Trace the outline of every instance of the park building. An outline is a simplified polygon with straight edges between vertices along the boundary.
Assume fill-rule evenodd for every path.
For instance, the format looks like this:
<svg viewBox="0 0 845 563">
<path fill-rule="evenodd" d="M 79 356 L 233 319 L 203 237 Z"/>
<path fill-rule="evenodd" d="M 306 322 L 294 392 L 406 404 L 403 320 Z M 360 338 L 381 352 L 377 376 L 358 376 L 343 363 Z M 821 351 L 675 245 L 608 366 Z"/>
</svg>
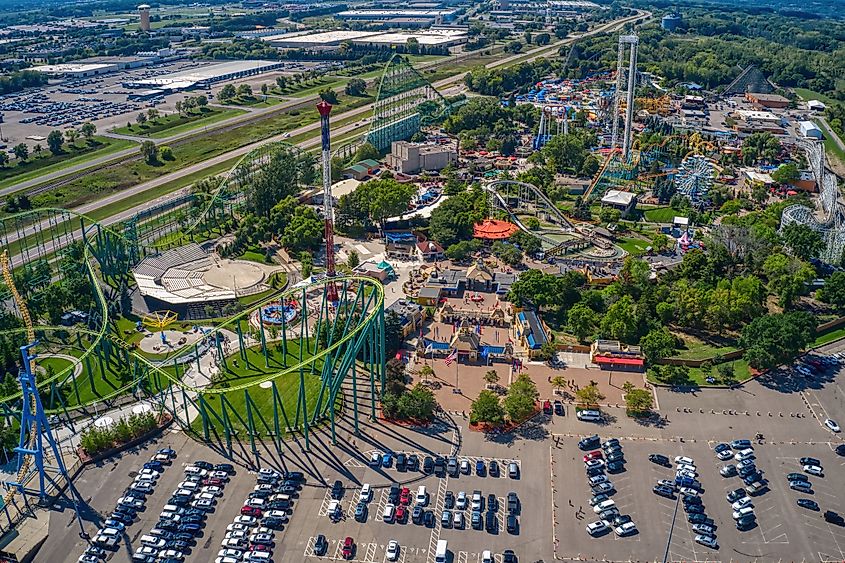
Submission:
<svg viewBox="0 0 845 563">
<path fill-rule="evenodd" d="M 387 166 L 392 170 L 405 174 L 416 174 L 422 172 L 438 172 L 449 165 L 457 162 L 457 153 L 454 146 L 423 143 L 414 143 L 407 141 L 394 141 L 391 146 L 391 152 L 387 157 Z"/>
<path fill-rule="evenodd" d="M 819 140 L 823 140 L 823 135 L 821 130 L 816 124 L 811 121 L 801 121 L 798 125 L 799 131 L 802 137 L 806 138 L 810 138 Z"/>
<path fill-rule="evenodd" d="M 608 190 L 601 199 L 601 205 L 617 209 L 621 212 L 623 216 L 627 216 L 636 209 L 637 201 L 637 195 L 632 192 L 617 190 Z"/>
<path fill-rule="evenodd" d="M 770 109 L 782 109 L 788 107 L 790 100 L 786 97 L 775 94 L 763 93 L 748 92 L 744 95 L 747 101 L 758 106 Z"/>
<path fill-rule="evenodd" d="M 645 358 L 639 346 L 627 345 L 615 340 L 607 340 L 597 339 L 591 346 L 590 356 L 592 362 L 604 370 L 643 372 L 645 365 Z"/>
</svg>

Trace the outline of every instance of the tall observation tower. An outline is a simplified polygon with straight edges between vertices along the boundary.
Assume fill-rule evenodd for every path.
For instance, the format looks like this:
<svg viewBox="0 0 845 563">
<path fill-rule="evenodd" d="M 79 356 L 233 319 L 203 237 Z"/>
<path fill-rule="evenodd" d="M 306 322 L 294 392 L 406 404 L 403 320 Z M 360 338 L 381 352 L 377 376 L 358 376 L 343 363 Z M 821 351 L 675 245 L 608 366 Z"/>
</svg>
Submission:
<svg viewBox="0 0 845 563">
<path fill-rule="evenodd" d="M 634 107 L 634 94 L 636 83 L 636 72 L 638 41 L 638 36 L 633 34 L 619 36 L 615 95 L 613 111 L 612 136 L 612 148 L 616 148 L 618 143 L 619 112 L 621 108 L 623 92 L 622 88 L 623 78 L 626 74 L 624 56 L 626 47 L 630 47 L 630 54 L 627 72 L 627 89 L 625 93 L 626 99 L 623 145 L 622 150 L 623 159 L 626 163 L 629 159 L 632 140 L 631 131 Z"/>
<path fill-rule="evenodd" d="M 146 4 L 142 4 L 137 7 L 139 13 L 140 23 L 139 27 L 143 31 L 148 32 L 151 30 L 150 21 L 150 12 L 151 6 Z"/>
<path fill-rule="evenodd" d="M 333 106 L 323 99 L 317 105 L 321 123 L 322 159 L 322 171 L 324 194 L 323 198 L 325 227 L 326 253 L 326 275 L 328 279 L 336 276 L 333 234 L 333 202 L 331 190 L 331 155 L 330 132 L 330 113 Z M 328 300 L 334 304 L 338 301 L 337 289 L 334 283 L 327 284 Z"/>
</svg>

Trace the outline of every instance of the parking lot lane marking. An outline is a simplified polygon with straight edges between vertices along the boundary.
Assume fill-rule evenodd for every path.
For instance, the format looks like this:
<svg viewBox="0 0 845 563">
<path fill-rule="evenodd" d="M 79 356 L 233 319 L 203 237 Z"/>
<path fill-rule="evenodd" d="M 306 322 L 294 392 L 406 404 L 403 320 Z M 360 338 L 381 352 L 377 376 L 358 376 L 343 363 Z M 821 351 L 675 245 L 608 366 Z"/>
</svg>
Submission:
<svg viewBox="0 0 845 563">
<path fill-rule="evenodd" d="M 438 479 L 438 488 L 436 497 L 434 503 L 434 510 L 435 522 L 430 535 L 428 550 L 426 554 L 426 561 L 432 563 L 436 554 L 436 546 L 440 538 L 441 526 L 441 516 L 445 503 L 445 495 L 448 485 L 448 476 Z"/>
<path fill-rule="evenodd" d="M 336 542 L 333 559 L 337 560 L 342 558 L 342 542 L 339 540 L 331 540 Z"/>
<path fill-rule="evenodd" d="M 366 552 L 364 557 L 364 561 L 368 563 L 373 562 L 371 563 L 376 563 L 375 554 L 379 545 L 375 543 L 368 543 L 367 545 Z"/>
<path fill-rule="evenodd" d="M 314 543 L 316 538 L 314 536 L 310 536 L 307 542 L 303 555 L 305 557 L 310 557 L 315 555 L 313 548 Z"/>
<path fill-rule="evenodd" d="M 328 506 L 331 500 L 331 492 L 328 490 L 326 490 L 324 496 L 321 506 L 318 512 L 318 516 L 326 516 L 327 512 Z"/>
<path fill-rule="evenodd" d="M 468 557 L 468 555 L 466 551 L 458 551 L 457 563 L 467 563 Z"/>
</svg>

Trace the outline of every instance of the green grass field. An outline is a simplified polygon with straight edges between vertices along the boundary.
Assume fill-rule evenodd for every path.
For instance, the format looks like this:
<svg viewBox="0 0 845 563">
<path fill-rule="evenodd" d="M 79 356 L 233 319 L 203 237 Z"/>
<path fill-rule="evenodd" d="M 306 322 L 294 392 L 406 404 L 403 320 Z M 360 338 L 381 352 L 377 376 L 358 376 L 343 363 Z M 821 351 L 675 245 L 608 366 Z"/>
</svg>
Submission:
<svg viewBox="0 0 845 563">
<path fill-rule="evenodd" d="M 841 328 L 836 330 L 831 331 L 818 336 L 812 344 L 811 347 L 818 347 L 823 345 L 845 337 L 845 328 Z"/>
<path fill-rule="evenodd" d="M 726 345 L 722 346 L 718 346 L 701 340 L 689 335 L 682 335 L 681 338 L 684 341 L 685 347 L 681 349 L 672 357 L 676 358 L 696 360 L 712 358 L 718 355 L 721 355 L 738 350 L 735 346 Z"/>
<path fill-rule="evenodd" d="M 142 125 L 134 124 L 114 129 L 114 133 L 118 134 L 148 137 L 152 139 L 166 138 L 180 134 L 202 127 L 207 126 L 225 119 L 246 113 L 243 109 L 229 108 L 206 107 L 200 113 L 184 114 L 180 115 L 174 114 L 160 117 L 153 121 L 148 121 Z"/>
<path fill-rule="evenodd" d="M 86 144 L 82 141 L 77 141 L 76 149 L 66 149 L 66 152 L 58 155 L 53 155 L 45 148 L 41 156 L 30 155 L 28 160 L 17 164 L 0 167 L 0 188 L 5 188 L 13 186 L 17 183 L 30 180 L 46 174 L 59 172 L 75 165 L 82 164 L 88 161 L 115 153 L 136 145 L 133 141 L 96 136 L 91 139 L 96 144 L 90 145 Z"/>
<path fill-rule="evenodd" d="M 644 254 L 648 246 L 650 246 L 650 242 L 634 237 L 629 237 L 623 239 L 616 244 L 630 254 L 634 256 L 638 256 Z"/>
<path fill-rule="evenodd" d="M 658 207 L 660 208 L 643 209 L 643 215 L 646 221 L 657 223 L 671 223 L 676 216 L 685 217 L 687 216 L 684 212 L 675 210 L 670 207 Z"/>
<path fill-rule="evenodd" d="M 215 387 L 239 385 L 259 380 L 271 373 L 280 371 L 299 362 L 299 340 L 289 340 L 287 354 L 283 357 L 280 343 L 274 342 L 268 345 L 269 368 L 265 367 L 265 360 L 259 346 L 247 350 L 247 365 L 244 364 L 237 353 L 227 357 L 226 379 Z M 286 425 L 281 412 L 283 407 L 291 426 L 296 426 L 303 423 L 303 412 L 297 413 L 297 404 L 299 400 L 300 385 L 304 382 L 306 405 L 306 412 L 311 413 L 316 407 L 321 386 L 320 375 L 323 361 L 315 361 L 313 375 L 309 367 L 303 374 L 302 383 L 299 372 L 285 374 L 274 378 L 281 404 L 279 411 L 280 425 L 283 432 Z M 273 396 L 272 389 L 265 389 L 256 385 L 249 388 L 249 395 L 259 412 L 253 412 L 257 433 L 267 435 L 264 423 L 272 430 L 273 426 Z M 242 390 L 225 393 L 226 407 L 231 425 L 237 431 L 248 432 L 246 399 Z M 209 409 L 222 419 L 221 397 L 207 394 L 205 396 Z M 218 430 L 222 430 L 222 426 L 213 415 L 209 415 L 209 422 Z M 202 420 L 199 416 L 192 425 L 195 431 L 202 432 Z M 314 343 L 313 339 L 307 339 L 307 348 L 313 349 Z M 303 350 L 303 358 L 307 359 L 311 355 L 309 350 Z"/>
</svg>

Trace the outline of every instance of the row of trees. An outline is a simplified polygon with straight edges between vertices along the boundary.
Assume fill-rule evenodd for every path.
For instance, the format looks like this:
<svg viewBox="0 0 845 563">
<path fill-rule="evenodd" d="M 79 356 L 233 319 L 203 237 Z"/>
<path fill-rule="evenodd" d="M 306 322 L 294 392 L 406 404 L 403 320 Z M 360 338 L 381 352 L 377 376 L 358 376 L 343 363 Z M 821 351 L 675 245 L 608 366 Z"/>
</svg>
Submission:
<svg viewBox="0 0 845 563">
<path fill-rule="evenodd" d="M 105 428 L 99 428 L 92 425 L 81 434 L 80 444 L 88 455 L 92 456 L 130 441 L 143 435 L 157 426 L 157 417 L 151 413 L 143 413 L 141 414 L 132 414 L 127 418 L 121 418 L 112 426 Z"/>
<path fill-rule="evenodd" d="M 509 386 L 506 396 L 501 401 L 498 395 L 487 389 L 481 391 L 471 406 L 470 417 L 471 424 L 484 423 L 494 425 L 501 425 L 507 420 L 513 423 L 520 423 L 535 412 L 539 394 L 536 385 L 527 373 L 521 373 Z M 494 369 L 485 377 L 490 382 L 498 381 L 498 376 Z"/>
<path fill-rule="evenodd" d="M 409 389 L 407 385 L 407 379 L 404 363 L 394 358 L 387 362 L 385 376 L 385 388 L 383 393 L 381 405 L 383 414 L 386 418 L 416 421 L 420 422 L 429 421 L 433 418 L 437 405 L 433 392 L 425 386 L 418 384 Z"/>
</svg>

